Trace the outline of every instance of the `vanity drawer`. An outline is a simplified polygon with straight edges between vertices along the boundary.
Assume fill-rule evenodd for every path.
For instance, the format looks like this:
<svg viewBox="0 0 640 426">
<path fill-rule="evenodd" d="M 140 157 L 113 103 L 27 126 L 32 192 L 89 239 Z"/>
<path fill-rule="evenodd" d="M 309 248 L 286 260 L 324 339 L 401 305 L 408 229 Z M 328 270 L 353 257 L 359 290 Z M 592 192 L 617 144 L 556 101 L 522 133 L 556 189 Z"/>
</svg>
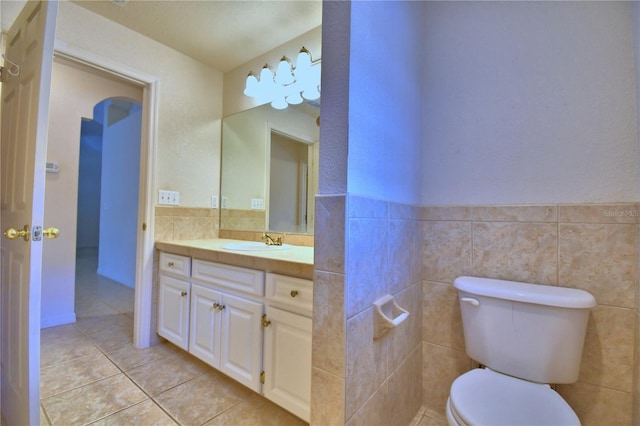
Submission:
<svg viewBox="0 0 640 426">
<path fill-rule="evenodd" d="M 159 260 L 159 268 L 160 272 L 168 273 L 179 276 L 184 277 L 190 277 L 191 273 L 191 258 L 179 255 L 161 252 Z"/>
<path fill-rule="evenodd" d="M 256 270 L 212 262 L 194 259 L 193 264 L 192 277 L 202 283 L 206 283 L 249 294 L 262 297 L 264 294 L 264 272 Z"/>
<path fill-rule="evenodd" d="M 267 273 L 265 299 L 293 309 L 296 311 L 310 316 L 313 309 L 313 281 L 271 273 Z"/>
</svg>

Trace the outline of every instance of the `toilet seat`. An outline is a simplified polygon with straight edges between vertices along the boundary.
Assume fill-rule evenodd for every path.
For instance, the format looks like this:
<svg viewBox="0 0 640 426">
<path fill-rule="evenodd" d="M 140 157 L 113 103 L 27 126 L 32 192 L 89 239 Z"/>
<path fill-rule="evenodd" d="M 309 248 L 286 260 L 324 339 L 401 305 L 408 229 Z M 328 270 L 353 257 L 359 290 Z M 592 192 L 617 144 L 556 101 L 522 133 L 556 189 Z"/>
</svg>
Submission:
<svg viewBox="0 0 640 426">
<path fill-rule="evenodd" d="M 548 425 L 552 426 L 580 425 L 580 420 L 565 400 L 548 385 L 530 382 L 495 372 L 487 368 L 483 369 L 478 368 L 470 371 L 457 378 L 451 386 L 450 396 L 447 402 L 447 416 L 451 424 L 471 425 L 514 426 L 519 425 L 536 426 Z"/>
</svg>

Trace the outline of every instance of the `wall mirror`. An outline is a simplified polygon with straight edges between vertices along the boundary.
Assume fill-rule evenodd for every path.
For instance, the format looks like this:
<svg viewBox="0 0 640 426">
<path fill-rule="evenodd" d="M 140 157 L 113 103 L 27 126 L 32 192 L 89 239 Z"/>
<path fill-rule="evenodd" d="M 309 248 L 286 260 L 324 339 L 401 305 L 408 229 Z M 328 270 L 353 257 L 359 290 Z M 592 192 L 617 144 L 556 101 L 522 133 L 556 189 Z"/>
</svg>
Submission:
<svg viewBox="0 0 640 426">
<path fill-rule="evenodd" d="M 309 101 L 280 110 L 272 108 L 269 103 L 225 117 L 222 122 L 222 138 L 220 212 L 220 229 L 235 230 L 286 233 L 313 234 L 314 224 L 315 197 L 318 185 L 319 101 Z"/>
</svg>

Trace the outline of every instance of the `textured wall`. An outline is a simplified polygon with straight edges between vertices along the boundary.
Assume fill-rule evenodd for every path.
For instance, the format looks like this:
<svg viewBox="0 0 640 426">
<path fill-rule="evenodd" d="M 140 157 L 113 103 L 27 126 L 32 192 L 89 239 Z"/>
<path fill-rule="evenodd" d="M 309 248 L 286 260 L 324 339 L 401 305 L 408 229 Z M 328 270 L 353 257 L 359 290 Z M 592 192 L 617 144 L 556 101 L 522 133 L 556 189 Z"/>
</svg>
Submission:
<svg viewBox="0 0 640 426">
<path fill-rule="evenodd" d="M 160 80 L 158 96 L 156 186 L 151 190 L 157 194 L 157 189 L 162 189 L 179 191 L 181 205 L 193 207 L 209 207 L 211 195 L 218 194 L 219 185 L 220 143 L 220 124 L 222 116 L 222 73 L 192 59 L 176 51 L 88 11 L 72 3 L 60 1 L 56 39 L 74 47 L 79 48 L 143 73 L 154 76 Z"/>
<path fill-rule="evenodd" d="M 635 201 L 639 200 L 637 118 L 631 2 L 425 2 L 424 43 L 424 111 L 423 204 L 482 204 L 606 202 Z"/>
</svg>

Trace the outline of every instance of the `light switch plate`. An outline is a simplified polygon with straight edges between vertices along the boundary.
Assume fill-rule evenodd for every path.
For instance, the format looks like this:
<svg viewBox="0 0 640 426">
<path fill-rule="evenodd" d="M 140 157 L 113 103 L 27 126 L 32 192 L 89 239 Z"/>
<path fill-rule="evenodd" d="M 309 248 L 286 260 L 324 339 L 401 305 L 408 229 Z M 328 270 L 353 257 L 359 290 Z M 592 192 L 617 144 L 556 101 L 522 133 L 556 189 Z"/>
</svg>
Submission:
<svg viewBox="0 0 640 426">
<path fill-rule="evenodd" d="M 159 194 L 158 205 L 179 205 L 179 192 L 175 191 L 160 190 Z"/>
</svg>

